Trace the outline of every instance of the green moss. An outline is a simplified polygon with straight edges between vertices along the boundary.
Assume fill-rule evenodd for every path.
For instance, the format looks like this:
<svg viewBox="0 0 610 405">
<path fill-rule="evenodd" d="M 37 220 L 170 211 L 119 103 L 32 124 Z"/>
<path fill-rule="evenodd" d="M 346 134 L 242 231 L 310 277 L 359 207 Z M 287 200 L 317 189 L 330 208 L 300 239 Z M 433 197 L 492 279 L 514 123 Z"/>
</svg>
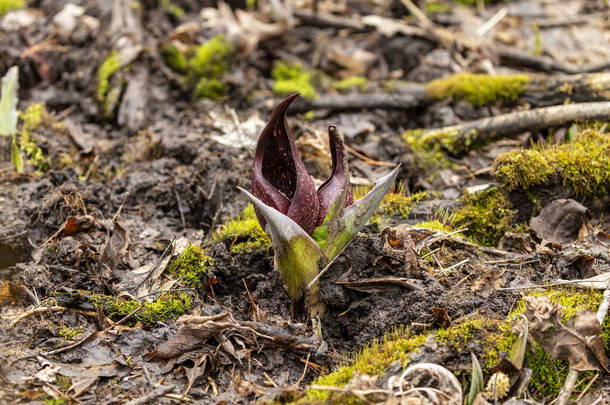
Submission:
<svg viewBox="0 0 610 405">
<path fill-rule="evenodd" d="M 205 98 L 213 100 L 219 100 L 226 92 L 226 87 L 224 83 L 217 79 L 200 78 L 196 86 L 194 93 L 196 98 L 200 99 Z"/>
<path fill-rule="evenodd" d="M 466 320 L 456 325 L 443 329 L 436 330 L 435 341 L 442 345 L 449 346 L 451 349 L 459 351 L 463 350 L 468 342 L 470 340 L 480 331 L 489 328 L 497 328 L 498 321 L 485 318 L 475 318 Z"/>
<path fill-rule="evenodd" d="M 188 70 L 188 62 L 186 56 L 174 45 L 170 44 L 162 47 L 162 56 L 164 61 L 167 66 L 177 73 L 184 75 Z"/>
<path fill-rule="evenodd" d="M 169 0 L 160 0 L 159 5 L 162 9 L 175 18 L 178 19 L 184 15 L 184 10 L 180 7 L 174 4 Z"/>
<path fill-rule="evenodd" d="M 456 352 L 462 352 L 468 347 L 481 347 L 483 371 L 488 375 L 490 368 L 499 362 L 501 352 L 509 353 L 518 336 L 511 332 L 518 315 L 525 313 L 525 303 L 523 298 L 505 320 L 492 319 L 484 317 L 468 319 L 444 329 L 439 329 L 434 332 L 434 341 L 438 344 L 447 347 Z M 408 364 L 410 356 L 426 344 L 427 333 L 413 336 L 404 331 L 391 332 L 380 342 L 376 341 L 359 352 L 348 362 L 326 375 L 320 377 L 312 384 L 343 387 L 352 379 L 354 372 L 382 376 L 387 366 L 396 361 L 404 366 Z M 568 371 L 567 362 L 552 359 L 537 343 L 531 351 L 528 347 L 525 353 L 524 367 L 532 368 L 533 372 L 529 388 L 537 397 L 546 396 L 556 397 Z M 564 323 L 582 309 L 596 310 L 602 298 L 602 292 L 570 289 L 561 289 L 529 293 L 528 296 L 548 296 L 552 302 L 560 303 L 564 308 Z M 313 401 L 328 401 L 332 394 L 330 391 L 310 389 L 300 402 L 309 403 Z M 610 342 L 610 318 L 606 318 L 601 334 L 608 349 Z M 593 372 L 582 373 L 580 381 L 589 380 Z M 342 401 L 353 401 L 352 397 L 347 398 L 341 397 Z M 330 403 L 336 403 L 334 396 Z"/>
<path fill-rule="evenodd" d="M 42 401 L 47 405 L 63 405 L 69 402 L 68 401 L 68 400 L 64 398 L 47 398 Z"/>
<path fill-rule="evenodd" d="M 518 336 L 512 333 L 513 324 L 513 320 L 507 320 L 505 321 L 498 321 L 497 326 L 497 330 L 491 332 L 485 337 L 484 344 L 484 363 L 483 363 L 485 370 L 489 370 L 501 360 L 501 353 L 509 354 L 513 345 L 516 341 Z"/>
<path fill-rule="evenodd" d="M 558 394 L 569 371 L 569 366 L 566 361 L 554 359 L 536 342 L 533 355 L 530 349 L 526 351 L 526 366 L 533 370 L 530 386 L 530 390 L 535 390 L 540 395 L 554 397 Z M 603 292 L 594 290 L 586 290 L 570 288 L 561 288 L 541 291 L 534 291 L 527 293 L 528 297 L 547 297 L 551 303 L 556 303 L 562 306 L 563 311 L 562 322 L 566 322 L 582 310 L 596 311 L 603 297 Z M 606 317 L 600 334 L 603 339 L 606 350 L 610 349 L 610 318 Z M 526 309 L 525 301 L 521 299 L 513 311 L 509 314 L 508 319 L 514 319 L 519 315 L 525 313 Z M 589 380 L 593 372 L 587 372 L 580 375 L 579 381 Z"/>
<path fill-rule="evenodd" d="M 47 171 L 50 165 L 50 159 L 39 146 L 40 142 L 45 139 L 34 135 L 34 132 L 43 125 L 43 122 L 48 115 L 46 111 L 44 103 L 35 103 L 27 107 L 25 111 L 19 113 L 22 124 L 19 141 L 19 148 L 24 152 L 28 159 L 28 163 L 35 167 L 37 172 L 40 173 Z"/>
<path fill-rule="evenodd" d="M 476 134 L 474 130 L 466 134 L 462 134 L 454 127 L 448 127 L 440 129 L 430 130 L 417 129 L 405 131 L 402 135 L 403 140 L 407 143 L 415 153 L 416 161 L 417 165 L 425 169 L 438 168 L 436 169 L 449 168 L 453 166 L 449 160 L 445 157 L 445 152 L 455 155 L 459 154 L 470 149 Z"/>
<path fill-rule="evenodd" d="M 22 130 L 27 131 L 32 131 L 36 129 L 41 125 L 43 121 L 43 117 L 47 115 L 46 109 L 44 103 L 36 103 L 28 106 L 25 111 L 19 113 L 19 116 L 22 122 Z"/>
<path fill-rule="evenodd" d="M 137 321 L 141 322 L 145 326 L 152 326 L 158 322 L 167 322 L 187 313 L 191 306 L 192 297 L 185 293 L 165 293 L 155 301 L 143 303 L 143 307 L 127 322 L 132 325 Z M 110 318 L 116 321 L 136 310 L 141 304 L 135 300 L 117 298 L 98 294 L 94 294 L 89 297 L 91 303 L 102 306 L 105 314 Z"/>
<path fill-rule="evenodd" d="M 420 222 L 413 226 L 431 230 L 435 230 L 442 231 L 448 233 L 454 232 L 455 229 L 449 224 L 438 219 L 433 219 L 428 221 Z M 461 234 L 455 234 L 459 236 Z"/>
<path fill-rule="evenodd" d="M 98 100 L 103 102 L 106 98 L 111 89 L 110 83 L 110 79 L 112 75 L 116 73 L 120 68 L 120 58 L 118 52 L 114 49 L 102 63 L 98 69 L 97 73 L 98 79 L 98 83 L 97 94 Z"/>
<path fill-rule="evenodd" d="M 313 83 L 312 74 L 304 70 L 301 64 L 297 63 L 293 63 L 279 62 L 272 71 L 272 76 L 275 80 L 273 87 L 273 91 L 279 95 L 286 95 L 298 92 L 305 98 L 315 98 L 318 96 Z"/>
<path fill-rule="evenodd" d="M 516 189 L 528 189 L 534 185 L 544 185 L 553 173 L 553 171 L 547 160 L 539 150 L 517 150 L 517 149 L 501 155 L 495 161 L 496 166 L 495 173 L 497 180 L 505 186 L 505 190 L 509 192 Z"/>
<path fill-rule="evenodd" d="M 461 202 L 465 204 L 454 212 L 454 222 L 453 224 L 456 229 L 467 228 L 463 233 L 474 242 L 487 246 L 496 246 L 500 238 L 508 231 L 512 230 L 512 222 L 516 212 L 507 198 L 499 188 L 494 187 L 474 194 L 465 193 L 461 198 Z"/>
<path fill-rule="evenodd" d="M 332 86 L 333 88 L 340 91 L 344 91 L 348 90 L 352 88 L 356 88 L 362 92 L 366 91 L 368 83 L 368 78 L 361 76 L 352 76 L 341 80 L 332 82 Z"/>
<path fill-rule="evenodd" d="M 174 71 L 183 76 L 185 86 L 189 91 L 193 91 L 194 96 L 198 99 L 205 98 L 216 100 L 220 99 L 226 92 L 226 85 L 222 82 L 222 78 L 229 68 L 233 52 L 233 47 L 226 39 L 224 35 L 220 34 L 213 37 L 204 43 L 188 50 L 185 55 L 175 46 L 170 44 L 163 48 L 162 53 L 165 63 Z"/>
<path fill-rule="evenodd" d="M 399 182 L 393 189 L 384 196 L 379 206 L 375 212 L 371 217 L 370 222 L 380 226 L 383 222 L 395 216 L 399 216 L 403 218 L 407 218 L 411 209 L 420 201 L 431 198 L 427 192 L 417 192 L 407 196 L 404 183 Z M 358 200 L 371 190 L 371 186 L 360 186 L 353 189 L 354 200 Z"/>
<path fill-rule="evenodd" d="M 332 386 L 343 386 L 351 380 L 354 372 L 364 373 L 371 375 L 383 375 L 387 367 L 394 362 L 398 362 L 404 366 L 408 364 L 411 354 L 416 351 L 424 345 L 426 338 L 425 334 L 412 336 L 406 330 L 399 330 L 388 333 L 381 341 L 376 341 L 359 351 L 349 363 L 338 368 L 334 371 L 316 380 L 313 384 Z M 328 399 L 330 395 L 329 391 L 310 389 L 306 397 L 309 400 L 319 400 L 323 401 Z"/>
<path fill-rule="evenodd" d="M 0 0 L 0 17 L 5 15 L 10 11 L 17 10 L 26 6 L 26 4 L 25 0 Z"/>
<path fill-rule="evenodd" d="M 499 156 L 494 163 L 495 174 L 497 179 L 507 191 L 517 190 L 528 191 L 535 187 L 544 186 L 550 181 L 556 181 L 569 188 L 573 196 L 580 198 L 602 198 L 607 196 L 610 189 L 610 135 L 594 129 L 586 129 L 580 133 L 574 141 L 570 143 L 548 146 L 541 146 L 528 150 L 514 150 Z"/>
<path fill-rule="evenodd" d="M 476 74 L 464 72 L 430 82 L 425 86 L 430 97 L 438 99 L 466 100 L 476 107 L 496 103 L 506 103 L 516 101 L 531 79 L 528 75 L 521 74 L 517 75 L 504 75 L 494 76 L 483 74 Z"/>
<path fill-rule="evenodd" d="M 249 203 L 240 216 L 230 220 L 220 227 L 213 237 L 216 242 L 221 241 L 231 241 L 231 251 L 238 254 L 244 252 L 255 251 L 269 248 L 271 245 L 271 240 L 261 227 L 256 217 L 253 205 Z"/>
<path fill-rule="evenodd" d="M 427 14 L 431 14 L 442 13 L 449 11 L 452 7 L 448 4 L 436 1 L 432 1 L 427 3 L 426 2 L 425 10 Z"/>
<path fill-rule="evenodd" d="M 74 328 L 70 328 L 65 326 L 61 326 L 58 330 L 57 332 L 60 337 L 66 340 L 69 340 L 78 335 L 82 333 L 83 331 L 82 327 L 80 326 Z"/>
<path fill-rule="evenodd" d="M 58 373 L 57 375 L 56 373 L 56 384 L 60 391 L 65 392 L 69 390 L 72 385 L 72 380 L 68 377 Z"/>
<path fill-rule="evenodd" d="M 189 70 L 190 74 L 196 76 L 196 83 L 203 77 L 210 79 L 219 79 L 228 70 L 231 56 L 233 49 L 231 44 L 225 39 L 224 35 L 219 34 L 199 46 L 195 49 L 192 57 L 188 60 Z"/>
<path fill-rule="evenodd" d="M 176 276 L 182 280 L 188 285 L 192 287 L 197 288 L 202 286 L 202 277 L 210 272 L 210 266 L 213 265 L 213 259 L 204 252 L 200 247 L 193 245 L 188 245 L 181 254 L 171 261 L 167 268 L 168 273 Z"/>
</svg>

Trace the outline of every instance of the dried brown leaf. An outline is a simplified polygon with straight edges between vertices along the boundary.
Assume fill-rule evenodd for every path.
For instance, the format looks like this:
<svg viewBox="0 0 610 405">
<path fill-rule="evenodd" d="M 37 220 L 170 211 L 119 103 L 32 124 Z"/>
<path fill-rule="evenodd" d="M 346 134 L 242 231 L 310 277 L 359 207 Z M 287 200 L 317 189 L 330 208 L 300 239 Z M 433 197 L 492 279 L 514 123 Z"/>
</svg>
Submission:
<svg viewBox="0 0 610 405">
<path fill-rule="evenodd" d="M 529 225 L 539 238 L 543 240 L 543 243 L 549 243 L 563 245 L 570 243 L 577 239 L 584 229 L 586 230 L 591 214 L 586 207 L 574 200 L 570 199 L 559 199 L 553 201 L 544 207 L 538 216 L 532 218 Z"/>
<path fill-rule="evenodd" d="M 193 349 L 208 339 L 228 328 L 239 326 L 230 313 L 226 312 L 217 315 L 209 316 L 202 316 L 186 315 L 179 318 L 178 322 L 180 325 L 178 331 L 166 342 L 162 344 L 153 351 L 146 354 L 146 357 L 153 359 L 167 359 L 175 357 Z"/>
<path fill-rule="evenodd" d="M 607 363 L 607 359 L 605 355 L 604 342 L 600 335 L 601 329 L 596 313 L 586 310 L 581 311 L 567 322 L 557 333 L 551 343 L 550 353 L 554 357 L 568 361 L 572 369 L 580 371 L 595 370 L 608 372 Z"/>
</svg>

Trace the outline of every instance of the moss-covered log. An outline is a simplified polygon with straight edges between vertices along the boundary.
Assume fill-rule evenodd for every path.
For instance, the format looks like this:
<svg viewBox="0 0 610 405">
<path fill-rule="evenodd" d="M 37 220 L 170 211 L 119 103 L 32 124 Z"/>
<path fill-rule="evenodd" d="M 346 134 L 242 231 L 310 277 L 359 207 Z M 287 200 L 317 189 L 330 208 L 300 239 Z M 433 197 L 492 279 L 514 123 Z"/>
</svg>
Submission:
<svg viewBox="0 0 610 405">
<path fill-rule="evenodd" d="M 596 102 L 572 104 L 539 108 L 526 111 L 520 111 L 472 121 L 461 124 L 438 129 L 409 131 L 403 135 L 404 139 L 414 147 L 429 150 L 442 150 L 454 156 L 462 155 L 474 148 L 482 146 L 503 137 L 510 137 L 528 131 L 535 131 L 564 125 L 574 122 L 583 122 L 606 121 L 610 120 L 610 102 Z"/>
<path fill-rule="evenodd" d="M 581 103 L 586 102 L 610 100 L 610 73 L 582 74 L 576 75 L 535 77 L 527 74 L 501 75 L 495 76 L 483 74 L 475 74 L 463 72 L 423 84 L 411 83 L 401 85 L 399 92 L 387 94 L 354 93 L 343 95 L 326 95 L 314 100 L 302 100 L 293 107 L 297 111 L 304 111 L 320 109 L 341 110 L 350 110 L 366 108 L 399 109 L 412 109 L 428 105 L 438 100 L 466 101 L 477 107 L 488 105 L 507 105 L 519 102 L 526 102 L 536 107 L 564 104 L 568 101 Z"/>
</svg>

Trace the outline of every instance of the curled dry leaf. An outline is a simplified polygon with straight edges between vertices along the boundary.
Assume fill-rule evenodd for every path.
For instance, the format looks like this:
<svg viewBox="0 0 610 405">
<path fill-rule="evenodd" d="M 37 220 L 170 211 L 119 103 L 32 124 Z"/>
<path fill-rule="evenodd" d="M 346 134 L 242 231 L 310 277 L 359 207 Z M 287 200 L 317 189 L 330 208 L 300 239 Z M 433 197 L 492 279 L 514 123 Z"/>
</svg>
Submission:
<svg viewBox="0 0 610 405">
<path fill-rule="evenodd" d="M 560 245 L 569 244 L 578 238 L 587 230 L 588 222 L 591 214 L 586 207 L 574 200 L 570 199 L 559 199 L 553 201 L 543 208 L 539 215 L 531 219 L 530 226 L 539 238 L 543 240 L 543 243 L 550 243 Z"/>
<path fill-rule="evenodd" d="M 527 309 L 526 316 L 529 323 L 531 334 L 541 346 L 547 350 L 553 357 L 568 361 L 572 369 L 580 371 L 591 370 L 608 371 L 603 339 L 599 335 L 602 330 L 596 314 L 590 311 L 581 311 L 568 321 L 565 325 L 561 323 L 562 311 L 558 304 L 551 304 L 547 297 L 525 297 Z"/>
<path fill-rule="evenodd" d="M 238 326 L 238 324 L 229 312 L 219 314 L 210 316 L 201 316 L 187 315 L 183 316 L 178 319 L 179 329 L 168 341 L 162 344 L 156 349 L 145 356 L 151 359 L 167 359 L 175 357 L 195 348 L 206 340 L 229 328 Z"/>
<path fill-rule="evenodd" d="M 604 347 L 604 341 L 600 335 L 601 329 L 596 313 L 587 310 L 581 311 L 574 317 L 569 320 L 566 325 L 561 328 L 555 336 L 551 343 L 551 355 L 556 358 L 566 360 L 570 363 L 570 368 L 580 371 L 595 370 L 609 372 L 607 366 L 607 360 Z"/>
</svg>

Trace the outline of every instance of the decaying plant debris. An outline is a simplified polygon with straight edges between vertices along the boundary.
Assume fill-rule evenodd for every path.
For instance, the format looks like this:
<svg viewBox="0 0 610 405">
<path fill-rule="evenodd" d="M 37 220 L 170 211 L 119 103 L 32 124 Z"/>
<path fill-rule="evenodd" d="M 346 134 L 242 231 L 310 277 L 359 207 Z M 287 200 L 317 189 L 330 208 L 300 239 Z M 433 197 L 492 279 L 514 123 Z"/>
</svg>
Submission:
<svg viewBox="0 0 610 405">
<path fill-rule="evenodd" d="M 608 403 L 610 336 L 610 174 L 608 4 L 600 1 L 348 1 L 194 2 L 189 0 L 49 2 L 0 0 L 0 73 L 3 77 L 0 111 L 0 403 L 292 403 L 461 404 Z M 260 207 L 285 214 L 315 246 L 314 272 L 288 288 L 294 262 L 278 263 L 279 246 Z M 270 201 L 259 191 L 274 192 L 252 173 L 261 134 L 277 136 L 278 129 L 295 137 L 268 150 L 262 173 L 278 189 Z M 274 106 L 298 91 L 302 96 L 266 128 Z M 308 189 L 294 189 L 293 172 L 308 175 Z M 282 160 L 281 148 L 289 144 L 303 158 Z M 372 195 L 383 199 L 365 215 L 350 207 L 366 207 Z M 316 205 L 301 197 L 312 190 L 323 197 Z M 256 209 L 238 188 L 254 192 Z M 283 206 L 284 199 L 299 209 L 296 213 Z"/>
</svg>

